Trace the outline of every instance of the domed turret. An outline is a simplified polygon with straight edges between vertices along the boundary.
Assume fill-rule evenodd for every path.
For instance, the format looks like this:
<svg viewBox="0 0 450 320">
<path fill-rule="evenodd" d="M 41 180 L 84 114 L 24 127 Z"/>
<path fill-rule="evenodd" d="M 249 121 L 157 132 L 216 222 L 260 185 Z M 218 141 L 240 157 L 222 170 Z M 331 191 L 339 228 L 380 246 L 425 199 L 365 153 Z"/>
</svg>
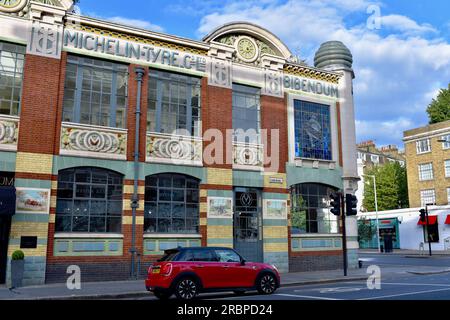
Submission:
<svg viewBox="0 0 450 320">
<path fill-rule="evenodd" d="M 330 70 L 341 68 L 352 70 L 353 59 L 352 54 L 348 48 L 340 41 L 329 41 L 322 44 L 317 52 L 316 51 L 314 62 L 315 67 L 325 69 L 332 69 Z"/>
</svg>

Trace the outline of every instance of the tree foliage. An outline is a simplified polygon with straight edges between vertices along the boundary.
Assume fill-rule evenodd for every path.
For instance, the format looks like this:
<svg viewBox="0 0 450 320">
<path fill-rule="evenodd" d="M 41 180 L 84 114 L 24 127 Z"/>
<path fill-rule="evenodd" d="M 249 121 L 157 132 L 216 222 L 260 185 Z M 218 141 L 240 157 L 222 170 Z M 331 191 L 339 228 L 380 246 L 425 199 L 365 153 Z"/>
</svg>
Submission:
<svg viewBox="0 0 450 320">
<path fill-rule="evenodd" d="M 375 166 L 367 170 L 366 174 L 369 175 L 375 176 L 376 180 L 378 207 L 378 211 L 392 210 L 402 208 L 408 208 L 409 206 L 407 181 L 406 168 L 396 162 L 394 163 L 389 163 L 382 166 Z M 365 177 L 364 199 L 363 206 L 367 211 L 371 212 L 375 211 L 375 201 L 373 179 L 371 178 Z"/>
<path fill-rule="evenodd" d="M 371 221 L 365 218 L 363 218 L 358 221 L 358 232 L 359 240 L 362 241 L 371 241 L 373 237 L 376 233 L 375 227 L 371 222 Z"/>
<path fill-rule="evenodd" d="M 450 120 L 450 83 L 447 89 L 442 89 L 436 99 L 433 99 L 430 105 L 428 106 L 427 111 L 430 120 L 430 124 L 432 124 Z"/>
</svg>

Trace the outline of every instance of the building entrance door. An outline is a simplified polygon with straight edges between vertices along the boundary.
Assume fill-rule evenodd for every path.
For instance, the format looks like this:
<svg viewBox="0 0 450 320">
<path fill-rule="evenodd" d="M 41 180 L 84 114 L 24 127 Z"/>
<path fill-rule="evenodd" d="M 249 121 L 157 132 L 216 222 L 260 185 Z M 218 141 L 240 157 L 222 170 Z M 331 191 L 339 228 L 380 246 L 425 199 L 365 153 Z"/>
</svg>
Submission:
<svg viewBox="0 0 450 320">
<path fill-rule="evenodd" d="M 235 188 L 234 193 L 234 247 L 246 260 L 254 262 L 263 262 L 263 245 L 262 222 L 262 206 L 261 191 L 257 189 L 245 188 Z"/>
<path fill-rule="evenodd" d="M 8 244 L 10 231 L 11 221 L 11 216 L 0 215 L 0 284 L 4 284 L 6 280 L 7 258 Z"/>
</svg>

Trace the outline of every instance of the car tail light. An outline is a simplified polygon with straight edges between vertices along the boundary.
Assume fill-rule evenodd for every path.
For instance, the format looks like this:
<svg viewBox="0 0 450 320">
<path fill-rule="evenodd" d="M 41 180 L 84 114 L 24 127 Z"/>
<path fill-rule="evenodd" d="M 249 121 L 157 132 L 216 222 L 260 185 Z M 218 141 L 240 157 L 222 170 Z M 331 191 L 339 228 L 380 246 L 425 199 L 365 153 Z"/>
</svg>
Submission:
<svg viewBox="0 0 450 320">
<path fill-rule="evenodd" d="M 173 269 L 173 267 L 171 263 L 167 263 L 169 264 L 165 264 L 161 269 L 161 275 L 165 276 L 169 276 L 171 273 Z"/>
</svg>

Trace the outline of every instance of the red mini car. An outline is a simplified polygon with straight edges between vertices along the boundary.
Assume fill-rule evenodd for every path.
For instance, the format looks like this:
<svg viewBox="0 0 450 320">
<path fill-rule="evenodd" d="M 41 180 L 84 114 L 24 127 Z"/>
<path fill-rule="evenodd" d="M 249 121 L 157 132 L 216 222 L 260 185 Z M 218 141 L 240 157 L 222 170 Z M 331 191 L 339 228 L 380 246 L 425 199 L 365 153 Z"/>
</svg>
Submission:
<svg viewBox="0 0 450 320">
<path fill-rule="evenodd" d="M 261 294 L 273 294 L 280 285 L 280 276 L 276 267 L 268 264 L 247 262 L 233 249 L 216 247 L 203 247 L 201 248 L 178 248 L 165 251 L 165 256 L 149 267 L 147 280 L 145 282 L 147 290 L 152 292 L 160 299 L 167 299 L 174 293 L 178 299 L 186 300 L 193 299 L 201 292 L 209 292 L 232 291 L 239 295 L 251 290 L 256 290 Z"/>
</svg>

